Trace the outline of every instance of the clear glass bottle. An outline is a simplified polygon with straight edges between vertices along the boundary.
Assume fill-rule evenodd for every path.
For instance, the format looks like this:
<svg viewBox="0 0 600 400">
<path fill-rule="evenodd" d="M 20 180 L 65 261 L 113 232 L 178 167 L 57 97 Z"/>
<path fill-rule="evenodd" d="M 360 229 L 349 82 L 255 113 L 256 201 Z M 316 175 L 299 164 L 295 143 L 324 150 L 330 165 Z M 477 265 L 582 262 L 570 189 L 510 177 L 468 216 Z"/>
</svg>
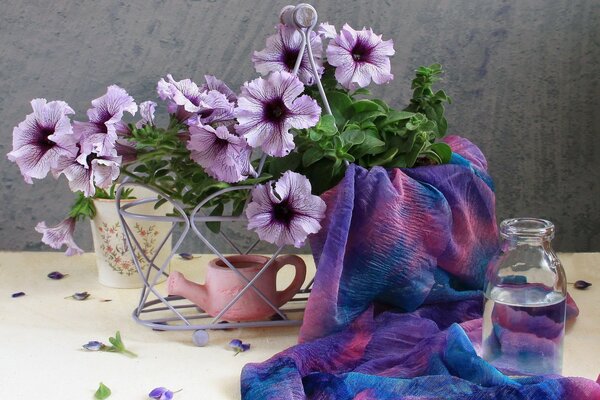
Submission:
<svg viewBox="0 0 600 400">
<path fill-rule="evenodd" d="M 517 218 L 503 221 L 500 226 L 502 243 L 500 251 L 491 261 L 486 274 L 485 295 L 482 336 L 482 357 L 508 375 L 527 375 L 560 374 L 562 370 L 563 343 L 566 308 L 566 279 L 563 267 L 550 245 L 554 235 L 554 225 L 546 220 L 530 218 Z"/>
</svg>

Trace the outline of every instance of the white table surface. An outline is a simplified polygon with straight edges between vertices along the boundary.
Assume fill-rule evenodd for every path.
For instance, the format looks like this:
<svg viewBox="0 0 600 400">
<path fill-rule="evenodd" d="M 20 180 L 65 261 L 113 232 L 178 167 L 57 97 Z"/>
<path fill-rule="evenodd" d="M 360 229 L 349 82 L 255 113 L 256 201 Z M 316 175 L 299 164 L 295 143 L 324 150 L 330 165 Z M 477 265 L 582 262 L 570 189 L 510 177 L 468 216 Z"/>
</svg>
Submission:
<svg viewBox="0 0 600 400">
<path fill-rule="evenodd" d="M 240 399 L 240 371 L 246 363 L 263 361 L 297 342 L 298 327 L 257 328 L 210 332 L 210 344 L 205 347 L 196 347 L 192 342 L 191 331 L 156 332 L 133 321 L 131 313 L 139 298 L 139 289 L 112 289 L 98 284 L 93 254 L 68 258 L 59 253 L 37 252 L 0 252 L 0 389 L 2 397 L 20 400 L 39 399 L 83 400 L 92 399 L 100 381 L 110 387 L 113 393 L 109 400 L 144 400 L 151 389 L 162 386 L 181 391 L 174 396 L 176 400 L 195 399 Z M 593 286 L 584 291 L 570 290 L 581 311 L 578 321 L 567 327 L 563 373 L 567 376 L 581 376 L 596 380 L 600 371 L 600 253 L 560 254 L 570 282 L 580 279 L 592 282 Z M 118 329 L 121 333 L 126 347 L 138 354 L 138 358 L 130 358 L 120 354 L 84 351 L 81 346 L 91 340 L 106 342 Z M 201 281 L 205 264 L 211 256 L 199 256 L 192 261 L 174 260 L 171 267 L 184 272 L 197 281 Z M 251 350 L 236 356 L 226 345 L 235 337 L 252 344 Z M 63 298 L 81 290 L 90 292 L 91 296 L 86 302 Z M 70 276 L 56 282 L 45 276 L 54 269 Z M 306 256 L 310 276 L 315 273 L 312 257 Z M 11 294 L 20 291 L 27 293 L 25 297 L 11 298 Z M 107 303 L 100 299 L 113 299 Z"/>
</svg>

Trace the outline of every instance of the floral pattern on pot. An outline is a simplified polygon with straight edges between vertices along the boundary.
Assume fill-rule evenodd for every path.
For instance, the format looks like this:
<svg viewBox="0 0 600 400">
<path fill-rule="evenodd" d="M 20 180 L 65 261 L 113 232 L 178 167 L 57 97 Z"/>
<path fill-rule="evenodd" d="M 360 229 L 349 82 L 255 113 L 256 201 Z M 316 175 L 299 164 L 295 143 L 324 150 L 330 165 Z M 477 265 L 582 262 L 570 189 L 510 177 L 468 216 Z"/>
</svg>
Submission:
<svg viewBox="0 0 600 400">
<path fill-rule="evenodd" d="M 109 224 L 103 221 L 97 229 L 102 242 L 100 248 L 109 266 L 116 272 L 120 274 L 130 276 L 136 273 L 136 269 L 128 249 L 126 238 L 121 228 L 120 222 Z M 144 253 L 150 255 L 155 253 L 156 240 L 159 233 L 156 225 L 141 225 L 137 223 L 133 227 L 136 233 L 136 237 L 140 239 L 140 244 L 143 248 Z M 135 256 L 144 271 L 148 266 L 147 262 L 139 251 L 135 251 Z"/>
</svg>

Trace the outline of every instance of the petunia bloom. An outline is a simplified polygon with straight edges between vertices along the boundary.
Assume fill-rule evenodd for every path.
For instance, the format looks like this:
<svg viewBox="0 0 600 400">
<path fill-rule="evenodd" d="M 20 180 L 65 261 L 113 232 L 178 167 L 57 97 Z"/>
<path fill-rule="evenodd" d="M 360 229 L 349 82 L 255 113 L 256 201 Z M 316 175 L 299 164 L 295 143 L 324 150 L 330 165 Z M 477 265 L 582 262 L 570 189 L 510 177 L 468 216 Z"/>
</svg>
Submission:
<svg viewBox="0 0 600 400">
<path fill-rule="evenodd" d="M 226 95 L 216 90 L 201 93 L 201 101 L 198 113 L 195 117 L 188 119 L 187 124 L 192 125 L 199 123 L 204 124 L 226 124 L 234 119 L 234 104 L 227 99 Z"/>
<path fill-rule="evenodd" d="M 277 33 L 267 38 L 266 44 L 266 48 L 261 51 L 254 52 L 252 58 L 256 71 L 265 76 L 271 72 L 282 71 L 292 72 L 298 58 L 302 43 L 302 38 L 300 33 L 294 28 L 279 24 L 277 27 Z M 310 43 L 318 73 L 320 78 L 323 72 L 322 57 L 322 42 L 320 36 L 311 31 L 310 38 Z M 298 76 L 303 83 L 310 86 L 316 82 L 312 72 L 312 68 L 310 64 L 307 51 L 305 51 L 302 58 L 298 72 Z"/>
<path fill-rule="evenodd" d="M 231 90 L 225 83 L 214 76 L 210 75 L 205 75 L 205 81 L 206 83 L 201 86 L 200 90 L 204 92 L 215 90 L 225 95 L 226 98 L 229 102 L 234 103 L 237 101 L 237 97 L 236 93 Z"/>
<path fill-rule="evenodd" d="M 179 81 L 175 81 L 171 74 L 167 74 L 167 80 L 161 78 L 157 85 L 157 93 L 161 99 L 167 101 L 167 104 L 169 113 L 181 114 L 181 120 L 185 120 L 200 110 L 201 96 L 202 92 L 196 83 L 189 79 L 184 79 Z"/>
<path fill-rule="evenodd" d="M 335 76 L 338 82 L 347 89 L 353 89 L 357 86 L 366 87 L 372 80 L 377 84 L 386 83 L 393 79 L 389 57 L 395 54 L 392 40 L 383 41 L 380 35 L 375 35 L 371 29 L 356 31 L 346 23 L 341 31 L 334 39 L 330 41 L 326 51 L 328 63 L 336 67 Z"/>
<path fill-rule="evenodd" d="M 80 154 L 74 162 L 72 162 L 61 171 L 69 181 L 69 186 L 72 191 L 82 191 L 87 198 L 95 195 L 95 186 L 105 189 L 111 186 L 113 182 L 117 179 L 120 173 L 121 157 L 113 155 L 101 156 L 95 153 L 87 154 Z"/>
<path fill-rule="evenodd" d="M 157 103 L 153 101 L 147 101 L 140 103 L 139 107 L 141 119 L 136 123 L 136 127 L 139 128 L 143 127 L 145 125 L 154 125 L 154 116 Z"/>
<path fill-rule="evenodd" d="M 336 37 L 337 36 L 337 32 L 334 26 L 328 23 L 329 22 L 320 23 L 316 33 L 319 34 L 322 38 L 327 39 L 332 39 Z"/>
<path fill-rule="evenodd" d="M 198 124 L 190 126 L 189 130 L 190 134 L 190 139 L 187 144 L 187 148 L 191 151 L 191 158 L 203 167 L 209 175 L 221 181 L 231 183 L 238 182 L 245 179 L 254 172 L 249 160 L 251 149 L 243 138 L 229 132 L 228 128 L 224 126 L 219 126 L 215 129 L 209 125 Z"/>
<path fill-rule="evenodd" d="M 301 95 L 305 87 L 296 76 L 284 71 L 271 73 L 267 79 L 259 78 L 243 85 L 241 95 L 238 100 L 238 106 L 234 112 L 237 119 L 236 131 L 245 138 L 252 147 L 261 147 L 264 152 L 272 156 L 280 157 L 284 156 L 294 149 L 293 135 L 288 131 L 292 128 L 300 129 L 308 128 L 316 125 L 320 117 L 321 109 L 315 100 L 307 95 Z"/>
<path fill-rule="evenodd" d="M 273 243 L 279 246 L 288 244 L 292 244 L 297 247 L 301 247 L 309 234 L 318 232 L 321 227 L 320 222 L 324 216 L 326 208 L 325 202 L 319 197 L 311 194 L 311 186 L 309 181 L 305 176 L 288 170 L 275 184 L 273 189 L 272 182 L 258 186 L 252 190 L 252 200 L 247 207 L 246 212 L 249 221 L 248 228 L 256 231 L 260 239 Z"/>
<path fill-rule="evenodd" d="M 157 400 L 170 400 L 174 397 L 174 392 L 171 391 L 166 388 L 162 387 L 158 387 L 154 389 L 148 394 L 149 398 Z"/>
<path fill-rule="evenodd" d="M 73 236 L 76 221 L 75 218 L 67 218 L 57 225 L 53 227 L 47 227 L 45 222 L 43 221 L 37 224 L 35 228 L 36 231 L 43 234 L 42 241 L 44 243 L 55 249 L 59 249 L 64 245 L 68 246 L 65 255 L 70 256 L 83 253 L 83 250 L 78 247 L 74 241 Z"/>
<path fill-rule="evenodd" d="M 9 160 L 17 163 L 24 179 L 27 183 L 33 183 L 32 178 L 41 179 L 45 178 L 48 173 L 59 164 L 62 158 L 72 159 L 77 155 L 76 139 L 73 135 L 71 123 L 67 115 L 75 113 L 64 101 L 54 101 L 48 102 L 44 99 L 35 99 L 31 101 L 33 112 L 13 130 L 13 150 L 7 155 Z"/>
<path fill-rule="evenodd" d="M 137 111 L 138 107 L 133 98 L 122 88 L 116 85 L 112 85 L 107 88 L 107 93 L 96 99 L 92 100 L 92 108 L 88 109 L 87 113 L 89 121 L 85 122 L 75 121 L 73 129 L 75 134 L 81 139 L 81 152 L 88 154 L 94 152 L 100 155 L 110 155 L 114 150 L 116 141 L 118 137 L 118 133 L 124 133 L 128 131 L 126 124 L 122 120 L 125 111 L 134 116 Z"/>
</svg>

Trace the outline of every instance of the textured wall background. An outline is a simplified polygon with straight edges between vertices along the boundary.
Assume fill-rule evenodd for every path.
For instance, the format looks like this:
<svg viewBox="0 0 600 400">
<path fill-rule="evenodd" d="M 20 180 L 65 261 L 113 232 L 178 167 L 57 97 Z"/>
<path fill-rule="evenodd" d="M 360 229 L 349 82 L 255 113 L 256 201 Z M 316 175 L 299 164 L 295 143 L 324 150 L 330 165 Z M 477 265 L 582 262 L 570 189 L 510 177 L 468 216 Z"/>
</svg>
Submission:
<svg viewBox="0 0 600 400">
<path fill-rule="evenodd" d="M 376 92 L 398 107 L 410 97 L 409 83 L 415 67 L 440 61 L 447 71 L 443 86 L 455 101 L 448 109 L 449 133 L 461 134 L 478 144 L 487 155 L 497 187 L 497 219 L 516 216 L 538 216 L 554 220 L 558 228 L 556 247 L 564 251 L 600 251 L 600 173 L 596 163 L 600 148 L 600 2 L 596 0 L 441 1 L 427 0 L 350 1 L 348 0 L 313 1 L 322 19 L 339 26 L 346 21 L 357 29 L 365 25 L 395 41 L 396 54 L 391 63 L 396 79 Z M 33 187 L 22 182 L 18 169 L 4 157 L 11 148 L 12 128 L 30 112 L 29 100 L 36 97 L 66 100 L 83 119 L 90 100 L 103 94 L 107 85 L 116 83 L 126 88 L 138 101 L 154 98 L 156 81 L 167 73 L 200 81 L 204 74 L 216 74 L 235 88 L 256 75 L 249 60 L 252 51 L 261 49 L 278 18 L 278 11 L 288 1 L 80 0 L 1 0 L 0 5 L 0 172 L 0 249 L 21 250 L 48 249 L 33 228 L 40 219 L 53 224 L 64 216 L 73 198 L 65 181 L 36 181 Z M 80 224 L 76 239 L 84 249 L 92 250 L 89 224 Z M 199 244 L 189 243 L 187 249 L 199 251 Z"/>
</svg>

